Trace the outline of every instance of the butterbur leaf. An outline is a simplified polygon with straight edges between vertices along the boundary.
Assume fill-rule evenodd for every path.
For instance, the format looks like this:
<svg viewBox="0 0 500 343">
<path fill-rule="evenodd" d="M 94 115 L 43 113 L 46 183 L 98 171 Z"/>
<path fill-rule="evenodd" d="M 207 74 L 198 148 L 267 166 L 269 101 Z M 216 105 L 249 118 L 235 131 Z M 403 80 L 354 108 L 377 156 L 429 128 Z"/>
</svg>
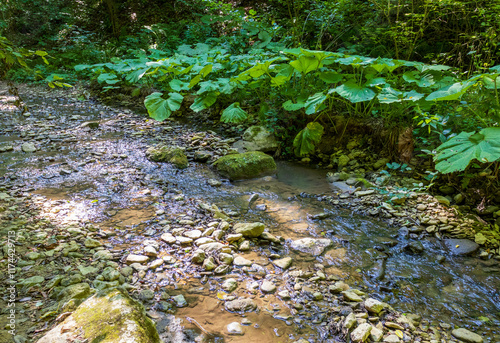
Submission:
<svg viewBox="0 0 500 343">
<path fill-rule="evenodd" d="M 321 66 L 321 61 L 317 58 L 314 55 L 310 56 L 301 55 L 298 59 L 289 63 L 290 65 L 298 71 L 304 74 L 306 74 L 313 71 L 317 69 Z"/>
<path fill-rule="evenodd" d="M 330 71 L 325 71 L 327 72 L 320 72 L 319 75 L 318 75 L 321 80 L 329 84 L 336 83 L 340 82 L 342 79 L 342 74 Z"/>
<path fill-rule="evenodd" d="M 180 108 L 183 100 L 183 96 L 178 93 L 169 93 L 169 99 L 163 99 L 162 97 L 163 93 L 155 92 L 145 98 L 144 103 L 147 109 L 149 116 L 158 121 L 162 121 L 168 118 L 172 113 Z"/>
<path fill-rule="evenodd" d="M 120 81 L 115 74 L 106 73 L 100 74 L 97 80 L 100 83 L 106 82 L 104 83 L 108 84 L 115 84 L 119 82 L 121 82 Z"/>
<path fill-rule="evenodd" d="M 216 101 L 218 96 L 218 92 L 208 92 L 208 93 L 198 96 L 190 107 L 193 111 L 198 112 L 202 110 L 206 109 L 213 105 Z"/>
<path fill-rule="evenodd" d="M 490 127 L 482 130 L 478 133 L 472 132 L 462 132 L 441 145 L 437 149 L 437 154 L 434 158 L 437 170 L 442 173 L 449 173 L 464 170 L 474 159 L 484 163 L 490 163 L 500 159 L 500 127 Z"/>
<path fill-rule="evenodd" d="M 344 84 L 336 88 L 335 91 L 341 96 L 353 103 L 355 103 L 372 100 L 376 94 L 373 90 L 363 85 L 359 85 L 353 81 L 349 81 Z"/>
<path fill-rule="evenodd" d="M 305 103 L 303 102 L 294 103 L 290 100 L 288 100 L 282 105 L 285 110 L 290 111 L 295 111 L 301 109 L 305 107 Z"/>
<path fill-rule="evenodd" d="M 325 100 L 326 100 L 327 96 L 320 92 L 313 95 L 308 98 L 305 104 L 305 112 L 307 115 L 312 114 L 317 112 Z"/>
<path fill-rule="evenodd" d="M 247 114 L 244 110 L 240 108 L 239 102 L 235 102 L 225 109 L 222 113 L 221 118 L 220 120 L 225 123 L 240 123 L 247 119 Z"/>
<path fill-rule="evenodd" d="M 322 125 L 316 122 L 309 122 L 306 127 L 298 133 L 293 142 L 294 152 L 296 156 L 303 156 L 313 151 L 316 145 L 320 142 L 324 129 Z"/>
<path fill-rule="evenodd" d="M 426 98 L 427 101 L 433 101 L 456 100 L 460 98 L 471 86 L 477 82 L 477 80 L 471 80 L 464 82 L 458 82 L 440 89 L 428 95 Z"/>
</svg>

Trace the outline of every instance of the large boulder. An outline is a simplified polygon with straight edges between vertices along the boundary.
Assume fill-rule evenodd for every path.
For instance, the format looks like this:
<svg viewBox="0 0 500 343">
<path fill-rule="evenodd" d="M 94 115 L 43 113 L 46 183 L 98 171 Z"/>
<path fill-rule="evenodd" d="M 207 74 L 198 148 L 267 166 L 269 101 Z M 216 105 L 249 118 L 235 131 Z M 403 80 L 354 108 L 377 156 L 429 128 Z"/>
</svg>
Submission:
<svg viewBox="0 0 500 343">
<path fill-rule="evenodd" d="M 275 173 L 277 168 L 274 159 L 270 156 L 262 152 L 257 151 L 247 152 L 248 153 L 227 155 L 218 159 L 215 164 L 219 173 L 224 176 L 232 180 L 255 178 L 263 175 Z"/>
<path fill-rule="evenodd" d="M 159 335 L 152 321 L 148 318 L 142 305 L 134 300 L 124 291 L 117 289 L 109 289 L 100 292 L 85 301 L 70 315 L 61 323 L 48 332 L 45 336 L 38 340 L 38 343 L 68 343 L 78 341 L 109 343 L 160 343 Z"/>
<path fill-rule="evenodd" d="M 159 147 L 152 147 L 148 148 L 146 152 L 146 156 L 151 160 L 155 162 L 168 162 L 174 164 L 177 168 L 182 169 L 187 168 L 189 165 L 188 160 L 183 150 L 178 147 L 173 147 L 161 146 Z"/>
<path fill-rule="evenodd" d="M 235 148 L 240 152 L 255 151 L 269 152 L 273 152 L 277 150 L 279 146 L 276 139 L 272 133 L 261 126 L 251 126 L 244 132 L 242 136 L 242 140 L 235 142 L 233 146 Z"/>
</svg>

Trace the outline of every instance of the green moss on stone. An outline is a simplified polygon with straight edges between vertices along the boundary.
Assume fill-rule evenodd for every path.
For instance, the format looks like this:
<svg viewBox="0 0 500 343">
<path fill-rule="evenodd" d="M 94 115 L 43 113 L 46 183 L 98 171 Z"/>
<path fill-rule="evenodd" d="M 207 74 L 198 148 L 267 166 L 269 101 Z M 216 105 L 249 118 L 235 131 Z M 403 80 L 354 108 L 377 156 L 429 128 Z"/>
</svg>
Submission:
<svg viewBox="0 0 500 343">
<path fill-rule="evenodd" d="M 274 159 L 270 156 L 262 152 L 256 151 L 252 151 L 248 153 L 227 155 L 218 159 L 215 164 L 219 173 L 224 176 L 232 180 L 245 179 L 253 178 L 268 174 L 275 173 L 277 168 Z"/>
<path fill-rule="evenodd" d="M 151 160 L 155 162 L 168 162 L 174 164 L 177 168 L 182 169 L 187 168 L 189 164 L 186 156 L 181 148 L 175 147 L 169 147 L 163 146 L 161 147 L 153 147 L 149 148 L 146 152 L 147 157 Z"/>
<path fill-rule="evenodd" d="M 123 291 L 118 289 L 101 291 L 78 307 L 72 316 L 83 332 L 83 337 L 90 342 L 109 343 L 159 343 L 160 341 L 157 331 L 153 322 L 147 317 L 143 306 Z"/>
</svg>

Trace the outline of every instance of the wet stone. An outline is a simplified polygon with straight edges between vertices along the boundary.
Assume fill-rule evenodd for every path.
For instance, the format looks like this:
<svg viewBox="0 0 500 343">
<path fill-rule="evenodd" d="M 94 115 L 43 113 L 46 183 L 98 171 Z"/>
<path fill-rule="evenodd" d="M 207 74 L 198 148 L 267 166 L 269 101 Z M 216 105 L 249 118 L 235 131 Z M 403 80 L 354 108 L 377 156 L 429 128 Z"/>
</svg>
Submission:
<svg viewBox="0 0 500 343">
<path fill-rule="evenodd" d="M 272 261 L 272 264 L 284 270 L 288 269 L 291 265 L 293 260 L 292 259 L 291 257 L 286 257 L 284 258 Z"/>
<path fill-rule="evenodd" d="M 235 224 L 233 228 L 236 234 L 237 233 L 241 234 L 245 237 L 254 238 L 258 237 L 264 232 L 265 226 L 264 224 L 259 222 L 254 222 L 256 223 L 239 223 Z"/>
<path fill-rule="evenodd" d="M 264 280 L 261 285 L 260 288 L 263 293 L 273 293 L 276 291 L 276 287 L 271 281 L 265 280 Z"/>
<path fill-rule="evenodd" d="M 225 291 L 230 293 L 231 292 L 235 290 L 238 286 L 238 284 L 236 280 L 232 278 L 228 278 L 230 279 L 227 279 L 222 283 L 221 288 Z"/>
<path fill-rule="evenodd" d="M 131 254 L 127 256 L 126 263 L 130 265 L 134 263 L 137 263 L 142 264 L 148 261 L 150 259 L 146 256 L 142 255 Z"/>
<path fill-rule="evenodd" d="M 464 342 L 469 343 L 481 343 L 483 342 L 483 338 L 479 335 L 468 330 L 463 328 L 459 328 L 452 331 L 452 336 Z"/>
<path fill-rule="evenodd" d="M 235 322 L 233 322 L 228 325 L 227 326 L 227 330 L 230 335 L 243 335 L 243 329 L 240 324 L 241 323 Z"/>
<path fill-rule="evenodd" d="M 444 239 L 443 241 L 445 246 L 450 252 L 451 253 L 455 255 L 466 255 L 474 253 L 478 248 L 479 250 L 479 245 L 473 241 L 466 239 Z"/>
<path fill-rule="evenodd" d="M 369 336 L 372 329 L 371 325 L 367 323 L 363 323 L 358 326 L 351 334 L 351 338 L 352 342 L 364 342 Z"/>
<path fill-rule="evenodd" d="M 234 312 L 247 312 L 255 310 L 257 307 L 256 303 L 251 299 L 245 298 L 243 299 L 238 299 L 230 301 L 226 301 L 225 304 L 225 308 L 227 311 Z"/>
<path fill-rule="evenodd" d="M 296 250 L 316 256 L 321 255 L 326 248 L 332 244 L 332 241 L 328 239 L 303 238 L 298 240 L 292 241 L 291 246 L 292 249 Z"/>
<path fill-rule="evenodd" d="M 174 301 L 176 307 L 180 308 L 185 307 L 188 305 L 188 304 L 185 298 L 182 294 L 178 294 L 180 295 L 172 296 L 172 300 Z"/>
<path fill-rule="evenodd" d="M 237 255 L 234 257 L 233 264 L 236 266 L 251 266 L 252 264 L 253 263 L 249 260 L 239 255 Z"/>
</svg>

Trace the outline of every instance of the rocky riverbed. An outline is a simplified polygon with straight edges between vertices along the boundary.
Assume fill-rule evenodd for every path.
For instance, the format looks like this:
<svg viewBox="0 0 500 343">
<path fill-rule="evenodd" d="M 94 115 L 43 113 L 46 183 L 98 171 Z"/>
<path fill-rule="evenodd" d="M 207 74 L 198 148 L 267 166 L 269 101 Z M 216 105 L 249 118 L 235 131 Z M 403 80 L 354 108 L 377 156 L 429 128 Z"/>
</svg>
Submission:
<svg viewBox="0 0 500 343">
<path fill-rule="evenodd" d="M 137 337 L 136 342 L 291 342 L 382 341 L 387 342 L 500 341 L 499 317 L 500 251 L 490 242 L 495 237 L 480 236 L 485 224 L 474 217 L 463 217 L 442 200 L 417 191 L 388 188 L 385 194 L 370 188 L 357 176 L 335 175 L 279 162 L 278 175 L 234 182 L 220 176 L 210 164 L 238 148 L 235 138 L 225 138 L 212 131 L 202 131 L 174 121 L 157 123 L 127 109 L 113 108 L 88 100 L 78 100 L 81 90 L 51 91 L 23 86 L 20 91 L 30 111 L 21 114 L 3 83 L 0 88 L 0 221 L 3 249 L 0 342 L 50 342 L 64 333 L 65 342 L 85 339 L 117 342 L 116 332 L 107 331 L 103 321 L 118 322 L 130 320 L 137 324 L 117 336 Z M 178 149 L 181 154 L 168 154 L 169 163 L 152 161 L 148 148 L 161 146 Z M 134 316 L 113 315 L 114 308 Z"/>
</svg>

